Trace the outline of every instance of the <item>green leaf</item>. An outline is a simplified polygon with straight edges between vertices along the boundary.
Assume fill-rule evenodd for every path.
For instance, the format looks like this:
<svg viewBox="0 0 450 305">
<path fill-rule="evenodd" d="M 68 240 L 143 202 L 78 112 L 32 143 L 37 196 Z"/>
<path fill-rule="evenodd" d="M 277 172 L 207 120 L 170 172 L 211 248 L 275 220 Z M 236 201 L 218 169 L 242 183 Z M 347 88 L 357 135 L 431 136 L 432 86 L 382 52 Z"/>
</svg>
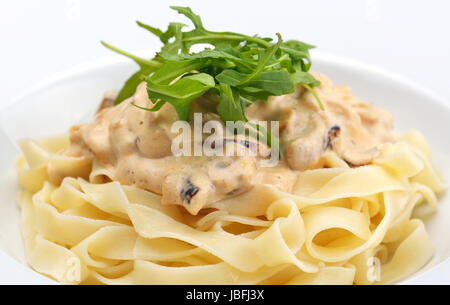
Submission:
<svg viewBox="0 0 450 305">
<path fill-rule="evenodd" d="M 155 112 L 161 109 L 162 107 L 166 102 L 161 100 L 160 100 L 151 108 L 143 107 L 138 105 L 133 102 L 131 104 L 136 107 L 143 110 L 153 112 Z"/>
<path fill-rule="evenodd" d="M 320 82 L 314 78 L 310 73 L 304 72 L 299 71 L 292 74 L 291 73 L 291 78 L 294 83 L 295 84 L 299 83 L 300 84 L 304 87 L 314 96 L 318 103 L 321 110 L 324 110 L 325 108 L 322 102 L 315 91 L 310 87 L 313 86 L 319 86 Z"/>
<path fill-rule="evenodd" d="M 247 87 L 249 88 L 243 88 L 243 89 L 239 91 L 241 95 L 241 99 L 245 102 L 245 106 L 250 106 L 253 102 L 258 101 L 267 101 L 270 95 L 268 92 L 261 89 L 251 88 Z"/>
<path fill-rule="evenodd" d="M 216 32 L 205 29 L 201 18 L 188 7 L 174 6 L 172 9 L 185 16 L 193 23 L 195 29 L 184 31 L 186 24 L 175 22 L 169 23 L 166 32 L 137 20 L 137 24 L 159 38 L 163 45 L 160 51 L 150 60 L 133 55 L 103 42 L 104 46 L 135 61 L 141 68 L 127 80 L 118 95 L 115 103 L 119 103 L 132 95 L 144 76 L 146 77 L 148 94 L 154 105 L 150 108 L 135 106 L 148 111 L 157 111 L 167 102 L 173 105 L 180 119 L 188 120 L 191 102 L 202 96 L 211 111 L 216 111 L 224 121 L 239 121 L 246 122 L 245 108 L 256 101 L 267 101 L 270 96 L 277 96 L 293 92 L 295 84 L 301 84 L 315 96 L 322 109 L 323 105 L 313 88 L 320 84 L 308 71 L 311 65 L 309 50 L 314 46 L 295 40 L 283 41 L 281 35 L 277 33 L 278 41 L 273 43 L 272 38 L 229 32 Z M 202 43 L 213 46 L 198 52 L 190 53 L 191 46 Z M 258 127 L 258 131 L 270 138 L 270 134 Z"/>
<path fill-rule="evenodd" d="M 246 76 L 246 75 L 237 71 L 229 69 L 225 70 L 224 70 L 219 74 L 215 77 L 218 82 L 232 86 L 237 86 Z"/>
<path fill-rule="evenodd" d="M 167 60 L 171 60 L 176 61 L 176 60 L 199 59 L 205 59 L 218 60 L 220 59 L 229 62 L 233 63 L 230 67 L 238 67 L 238 69 L 243 70 L 249 72 L 254 70 L 257 65 L 253 62 L 247 59 L 239 57 L 219 49 L 211 49 L 207 48 L 207 49 L 201 51 L 197 53 L 191 54 L 169 54 L 165 52 L 160 52 L 161 56 Z"/>
<path fill-rule="evenodd" d="M 310 44 L 305 43 L 297 40 L 288 40 L 283 43 L 283 47 L 289 47 L 290 49 L 294 49 L 300 51 L 302 51 L 306 53 L 310 51 L 308 50 L 315 48 L 315 46 Z"/>
<path fill-rule="evenodd" d="M 193 11 L 188 7 L 175 6 L 171 6 L 169 7 L 177 11 L 179 14 L 183 14 L 184 15 L 192 21 L 195 27 L 199 29 L 203 29 L 203 25 L 200 16 L 193 13 Z"/>
<path fill-rule="evenodd" d="M 122 50 L 119 49 L 103 41 L 101 41 L 102 45 L 115 52 L 125 56 L 135 61 L 140 67 L 144 67 L 144 66 L 148 67 L 159 68 L 161 65 L 161 63 L 154 60 L 147 60 L 131 54 Z"/>
<path fill-rule="evenodd" d="M 181 23 L 170 23 L 166 32 L 162 34 L 160 38 L 164 45 L 161 50 L 161 52 L 163 52 L 176 55 L 177 54 L 184 48 L 183 37 L 182 29 L 185 25 Z M 169 43 L 169 40 L 174 37 L 174 41 Z"/>
<path fill-rule="evenodd" d="M 136 22 L 140 27 L 145 29 L 147 30 L 158 37 L 159 37 L 160 39 L 163 34 L 163 32 L 159 29 L 143 23 L 139 21 L 136 21 Z"/>
<path fill-rule="evenodd" d="M 213 87 L 206 85 L 201 81 L 186 77 L 177 81 L 171 85 L 166 85 L 155 83 L 149 78 L 146 79 L 147 83 L 147 89 L 148 95 L 151 100 L 155 100 L 159 99 L 168 102 L 173 105 L 179 117 L 178 119 L 187 121 L 189 117 L 190 107 L 190 103 L 195 99 L 201 96 Z"/>
<path fill-rule="evenodd" d="M 219 84 L 220 99 L 219 104 L 217 107 L 217 111 L 221 118 L 224 122 L 231 121 L 235 122 L 238 121 L 242 121 L 246 122 L 247 118 L 245 117 L 244 108 L 238 91 L 233 89 L 227 84 Z"/>
<path fill-rule="evenodd" d="M 305 72 L 309 71 L 311 64 L 311 59 L 309 53 L 309 49 L 314 48 L 314 46 L 295 40 L 292 40 L 281 43 L 280 49 L 284 52 L 290 55 L 293 65 L 299 64 L 302 68 L 301 70 L 305 71 Z"/>
<path fill-rule="evenodd" d="M 238 85 L 244 85 L 244 84 L 249 82 L 254 79 L 261 73 L 268 62 L 275 54 L 281 44 L 282 40 L 281 36 L 278 32 L 277 34 L 278 38 L 278 42 L 274 45 L 271 46 L 265 50 L 259 58 L 258 63 L 258 64 L 255 70 L 238 83 Z"/>
<path fill-rule="evenodd" d="M 294 72 L 296 73 L 291 74 L 291 78 L 294 84 L 295 84 L 299 83 L 304 85 L 319 86 L 320 84 L 321 83 L 317 80 L 309 73 L 301 71 Z"/>
<path fill-rule="evenodd" d="M 137 86 L 142 82 L 144 77 L 157 70 L 161 66 L 160 62 L 153 60 L 146 60 L 142 58 L 133 55 L 110 45 L 105 42 L 101 41 L 102 44 L 109 49 L 120 54 L 128 57 L 132 59 L 140 66 L 140 70 L 132 75 L 125 83 L 119 92 L 114 102 L 115 106 L 120 103 L 134 94 Z"/>
<path fill-rule="evenodd" d="M 120 103 L 134 94 L 138 85 L 145 79 L 143 78 L 155 70 L 151 67 L 144 67 L 130 77 L 125 83 L 119 92 L 114 102 L 115 106 L 116 105 Z"/>
<path fill-rule="evenodd" d="M 205 65 L 205 60 L 201 59 L 193 59 L 195 60 L 172 61 L 167 61 L 151 76 L 150 80 L 154 83 L 164 84 L 167 85 L 171 82 L 176 78 L 184 74 L 185 73 L 197 70 Z"/>
<path fill-rule="evenodd" d="M 276 70 L 285 69 L 289 72 L 292 73 L 296 71 L 293 66 L 290 56 L 287 54 L 282 54 L 276 61 L 272 62 L 265 67 L 266 72 L 267 71 L 272 70 Z"/>
<path fill-rule="evenodd" d="M 256 77 L 242 86 L 238 85 L 241 84 L 243 79 L 247 77 L 245 74 L 232 70 L 224 70 L 223 72 L 216 76 L 216 78 L 220 83 L 227 84 L 231 86 L 240 88 L 248 93 L 256 92 L 261 93 L 261 90 L 254 90 L 257 89 L 261 89 L 267 93 L 267 95 L 276 95 L 274 96 L 290 93 L 294 91 L 294 86 L 290 75 L 287 71 L 283 70 L 279 71 L 270 71 L 261 73 Z"/>
<path fill-rule="evenodd" d="M 199 74 L 195 74 L 184 77 L 186 80 L 186 78 L 198 81 L 211 88 L 215 86 L 215 82 L 213 77 L 208 74 L 204 73 L 197 73 Z"/>
<path fill-rule="evenodd" d="M 325 108 L 319 97 L 315 91 L 308 85 L 307 84 L 303 84 L 303 85 L 315 98 L 318 103 L 321 110 L 324 110 Z"/>
<path fill-rule="evenodd" d="M 294 91 L 294 86 L 292 82 L 290 74 L 284 70 L 279 71 L 273 71 L 263 72 L 258 76 L 249 82 L 246 83 L 245 86 L 263 89 L 271 94 L 276 96 L 290 93 Z"/>
</svg>

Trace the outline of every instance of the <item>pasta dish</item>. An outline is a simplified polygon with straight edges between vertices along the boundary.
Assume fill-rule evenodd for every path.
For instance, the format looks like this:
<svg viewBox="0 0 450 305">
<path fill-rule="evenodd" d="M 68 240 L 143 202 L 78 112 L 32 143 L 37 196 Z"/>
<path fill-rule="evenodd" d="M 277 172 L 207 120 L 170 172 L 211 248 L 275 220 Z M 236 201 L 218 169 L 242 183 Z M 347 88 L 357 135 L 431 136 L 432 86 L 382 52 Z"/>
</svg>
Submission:
<svg viewBox="0 0 450 305">
<path fill-rule="evenodd" d="M 348 86 L 335 85 L 326 75 L 308 72 L 311 62 L 308 51 L 312 46 L 296 41 L 277 41 L 227 32 L 212 32 L 204 29 L 200 19 L 188 8 L 174 7 L 193 21 L 195 29 L 189 32 L 182 31 L 183 25 L 171 23 L 166 33 L 142 23 L 137 24 L 159 37 L 165 46 L 152 60 L 139 58 L 106 44 L 110 48 L 133 59 L 141 69 L 127 81 L 120 92 L 107 91 L 93 120 L 73 127 L 65 134 L 37 140 L 27 139 L 21 142 L 22 155 L 17 159 L 16 166 L 21 189 L 17 199 L 21 210 L 21 226 L 28 264 L 35 270 L 62 283 L 78 284 L 388 284 L 397 282 L 422 268 L 434 254 L 423 221 L 411 215 L 418 204 L 427 204 L 431 210 L 437 208 L 437 195 L 447 187 L 432 164 L 430 148 L 420 132 L 412 130 L 402 136 L 393 132 L 391 113 L 353 96 Z M 200 43 L 211 43 L 214 47 L 195 53 L 189 51 L 193 40 Z M 244 128 L 244 132 L 226 133 L 228 122 Z M 179 135 L 186 130 L 196 130 L 201 129 L 199 134 Z M 209 154 L 196 147 L 223 153 Z M 183 128 L 173 129 L 177 121 Z M 195 126 L 197 117 L 203 120 Z"/>
</svg>

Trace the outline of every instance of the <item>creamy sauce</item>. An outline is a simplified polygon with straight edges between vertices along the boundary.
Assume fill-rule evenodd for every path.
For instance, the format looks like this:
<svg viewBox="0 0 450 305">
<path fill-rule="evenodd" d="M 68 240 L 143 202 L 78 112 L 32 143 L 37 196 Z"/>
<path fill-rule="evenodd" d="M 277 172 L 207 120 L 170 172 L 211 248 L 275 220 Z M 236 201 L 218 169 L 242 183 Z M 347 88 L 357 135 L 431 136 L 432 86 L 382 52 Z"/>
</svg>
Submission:
<svg viewBox="0 0 450 305">
<path fill-rule="evenodd" d="M 171 150 L 172 140 L 178 135 L 171 132 L 171 125 L 178 119 L 175 111 L 169 103 L 156 112 L 144 111 L 131 105 L 131 102 L 144 107 L 151 107 L 144 82 L 139 86 L 134 96 L 113 108 L 111 101 L 115 98 L 109 93 L 104 99 L 94 122 L 72 127 L 70 131 L 71 146 L 64 153 L 68 155 L 83 156 L 90 160 L 94 160 L 111 171 L 115 180 L 123 184 L 132 185 L 162 195 L 162 204 L 174 204 L 184 206 L 190 213 L 195 215 L 202 209 L 224 198 L 241 194 L 249 190 L 256 184 L 270 184 L 282 191 L 290 192 L 297 178 L 299 172 L 315 166 L 326 151 L 332 151 L 352 166 L 358 166 L 370 163 L 378 151 L 377 147 L 384 142 L 393 141 L 391 115 L 386 111 L 361 101 L 351 96 L 347 87 L 333 86 L 329 79 L 321 75 L 316 75 L 322 85 L 315 89 L 325 106 L 325 111 L 320 110 L 313 96 L 299 86 L 293 94 L 271 98 L 267 103 L 257 102 L 246 109 L 246 114 L 249 120 L 280 120 L 280 141 L 282 145 L 284 156 L 275 167 L 261 167 L 258 161 L 264 157 L 260 155 L 209 157 L 205 156 L 179 157 L 173 156 Z M 210 120 L 220 120 L 215 114 L 205 113 L 204 117 Z M 224 145 L 243 146 L 240 141 L 228 141 Z M 199 105 L 194 102 L 192 111 L 206 111 Z M 245 145 L 240 149 L 249 149 Z"/>
</svg>

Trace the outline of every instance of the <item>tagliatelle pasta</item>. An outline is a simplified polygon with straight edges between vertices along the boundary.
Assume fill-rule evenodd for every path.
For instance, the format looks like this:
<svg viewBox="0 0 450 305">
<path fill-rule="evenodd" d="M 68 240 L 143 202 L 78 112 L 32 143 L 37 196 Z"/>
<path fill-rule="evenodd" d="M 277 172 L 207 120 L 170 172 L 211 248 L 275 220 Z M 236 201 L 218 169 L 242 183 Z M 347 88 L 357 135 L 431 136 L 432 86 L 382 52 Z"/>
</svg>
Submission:
<svg viewBox="0 0 450 305">
<path fill-rule="evenodd" d="M 433 209 L 437 207 L 436 194 L 446 188 L 442 179 L 431 165 L 429 149 L 419 132 L 411 131 L 399 141 L 382 145 L 379 154 L 370 165 L 351 168 L 334 154 L 325 154 L 321 160 L 322 168 L 307 170 L 301 173 L 291 193 L 284 193 L 269 185 L 260 184 L 243 194 L 213 203 L 214 211 L 208 214 L 190 215 L 179 206 L 161 204 L 161 196 L 132 186 L 121 185 L 118 181 L 102 183 L 100 177 L 108 174 L 108 169 L 96 164 L 91 165 L 78 158 L 62 156 L 56 152 L 70 144 L 66 136 L 56 137 L 37 142 L 29 140 L 21 143 L 23 154 L 15 164 L 22 189 L 17 200 L 22 211 L 21 225 L 28 262 L 33 269 L 62 283 L 77 284 L 103 283 L 108 284 L 361 284 L 394 283 L 417 271 L 432 257 L 433 250 L 422 220 L 410 218 L 414 207 L 425 201 Z M 49 165 L 67 174 L 59 185 L 51 184 L 47 172 Z"/>
</svg>

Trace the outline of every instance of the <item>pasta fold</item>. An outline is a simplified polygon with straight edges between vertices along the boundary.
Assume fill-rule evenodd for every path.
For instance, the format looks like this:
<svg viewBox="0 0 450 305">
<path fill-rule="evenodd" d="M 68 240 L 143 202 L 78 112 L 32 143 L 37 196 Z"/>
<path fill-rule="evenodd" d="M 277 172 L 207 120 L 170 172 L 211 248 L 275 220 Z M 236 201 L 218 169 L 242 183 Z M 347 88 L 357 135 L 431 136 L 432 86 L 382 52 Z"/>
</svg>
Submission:
<svg viewBox="0 0 450 305">
<path fill-rule="evenodd" d="M 25 141 L 20 144 L 23 153 L 16 162 L 18 177 L 22 190 L 18 197 L 18 203 L 22 211 L 21 226 L 28 262 L 33 269 L 62 283 L 75 284 L 337 284 L 367 284 L 394 283 L 414 273 L 426 264 L 433 254 L 433 248 L 422 221 L 411 217 L 414 207 L 426 201 L 432 210 L 437 209 L 437 194 L 447 188 L 442 178 L 431 165 L 429 148 L 424 139 L 417 131 L 411 131 L 394 144 L 384 144 L 372 164 L 355 168 L 351 168 L 335 155 L 324 155 L 321 163 L 329 168 L 310 169 L 301 173 L 292 193 L 283 193 L 268 185 L 257 185 L 244 194 L 211 204 L 211 212 L 193 217 L 183 212 L 179 206 L 162 205 L 160 196 L 132 186 L 125 186 L 117 182 L 107 182 L 101 177 L 112 177 L 108 169 L 79 158 L 62 156 L 57 153 L 69 144 L 67 137 L 61 136 L 38 141 Z M 64 177 L 52 177 L 52 168 L 64 173 Z"/>
</svg>

